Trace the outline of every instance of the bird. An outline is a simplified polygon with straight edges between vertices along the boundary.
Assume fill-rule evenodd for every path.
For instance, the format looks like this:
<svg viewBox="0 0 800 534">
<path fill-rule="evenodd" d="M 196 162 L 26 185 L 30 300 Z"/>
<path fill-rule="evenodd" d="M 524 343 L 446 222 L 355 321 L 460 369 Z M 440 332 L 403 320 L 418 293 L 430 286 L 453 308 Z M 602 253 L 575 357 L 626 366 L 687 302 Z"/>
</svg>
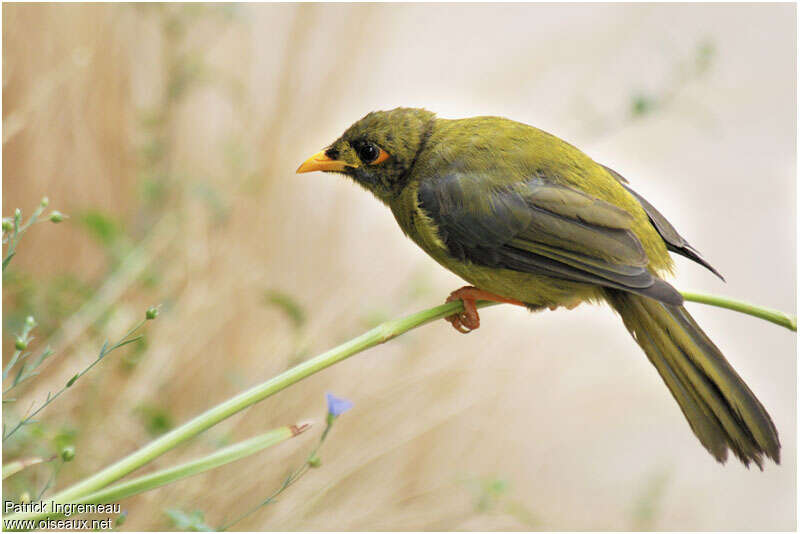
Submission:
<svg viewBox="0 0 800 534">
<path fill-rule="evenodd" d="M 426 109 L 402 107 L 370 113 L 351 125 L 336 141 L 301 164 L 296 173 L 320 171 L 347 175 L 390 209 L 403 233 L 438 263 L 470 284 L 451 293 L 446 301 L 463 301 L 463 311 L 446 318 L 458 332 L 469 333 L 481 325 L 475 302 L 485 300 L 524 306 L 532 311 L 574 307 L 582 303 L 605 303 L 616 311 L 677 402 L 697 439 L 718 462 L 726 463 L 729 449 L 747 468 L 753 461 L 762 471 L 766 457 L 780 464 L 780 443 L 776 427 L 760 401 L 683 306 L 683 295 L 663 279 L 675 269 L 670 252 L 687 257 L 723 278 L 651 203 L 635 192 L 624 177 L 558 137 L 530 125 L 494 115 L 447 120 Z"/>
</svg>

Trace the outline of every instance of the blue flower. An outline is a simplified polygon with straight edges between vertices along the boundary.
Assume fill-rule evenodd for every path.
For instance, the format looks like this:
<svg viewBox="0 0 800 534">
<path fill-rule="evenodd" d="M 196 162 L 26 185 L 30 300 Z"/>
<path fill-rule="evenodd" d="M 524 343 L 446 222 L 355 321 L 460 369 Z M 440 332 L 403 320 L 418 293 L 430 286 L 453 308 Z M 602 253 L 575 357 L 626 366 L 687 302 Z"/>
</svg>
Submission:
<svg viewBox="0 0 800 534">
<path fill-rule="evenodd" d="M 346 399 L 336 397 L 330 393 L 326 393 L 326 397 L 328 406 L 328 415 L 333 417 L 337 417 L 347 411 L 353 407 L 353 403 Z"/>
</svg>

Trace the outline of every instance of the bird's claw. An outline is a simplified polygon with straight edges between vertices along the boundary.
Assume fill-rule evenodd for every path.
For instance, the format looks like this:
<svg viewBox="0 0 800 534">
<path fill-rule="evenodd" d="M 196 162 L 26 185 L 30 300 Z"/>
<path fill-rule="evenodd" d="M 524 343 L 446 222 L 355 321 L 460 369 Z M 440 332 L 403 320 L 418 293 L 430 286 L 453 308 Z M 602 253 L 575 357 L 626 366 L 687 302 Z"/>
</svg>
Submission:
<svg viewBox="0 0 800 534">
<path fill-rule="evenodd" d="M 470 333 L 472 330 L 464 326 L 461 320 L 460 313 L 446 318 L 445 319 L 452 324 L 453 327 L 459 332 L 465 334 Z"/>
<path fill-rule="evenodd" d="M 523 302 L 515 299 L 501 296 L 477 288 L 472 286 L 465 286 L 451 293 L 445 302 L 451 302 L 457 300 L 463 301 L 464 310 L 458 314 L 454 314 L 446 318 L 453 326 L 457 330 L 462 333 L 468 333 L 480 327 L 480 319 L 476 305 L 476 300 L 485 300 L 512 304 L 516 305 L 525 306 Z"/>
<path fill-rule="evenodd" d="M 450 322 L 455 329 L 460 332 L 466 334 L 480 327 L 480 319 L 476 309 L 472 315 L 472 313 L 464 312 L 446 317 L 446 320 Z M 472 302 L 471 300 L 466 302 Z"/>
<path fill-rule="evenodd" d="M 447 303 L 459 300 L 463 301 L 464 311 L 444 318 L 458 331 L 465 334 L 470 332 L 480 327 L 480 319 L 474 299 L 465 298 L 465 293 L 469 290 L 474 290 L 475 288 L 469 287 L 465 287 L 452 292 L 450 296 L 446 299 Z"/>
</svg>

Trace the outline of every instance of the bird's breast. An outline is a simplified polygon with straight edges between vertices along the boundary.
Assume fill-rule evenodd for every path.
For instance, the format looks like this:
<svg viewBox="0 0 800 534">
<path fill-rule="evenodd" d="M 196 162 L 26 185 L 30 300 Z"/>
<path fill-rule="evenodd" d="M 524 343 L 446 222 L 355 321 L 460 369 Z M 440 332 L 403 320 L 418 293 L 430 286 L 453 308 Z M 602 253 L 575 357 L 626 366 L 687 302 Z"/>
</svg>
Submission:
<svg viewBox="0 0 800 534">
<path fill-rule="evenodd" d="M 447 247 L 440 237 L 437 226 L 428 214 L 420 207 L 417 194 L 418 190 L 417 184 L 409 184 L 396 202 L 392 203 L 391 209 L 402 231 L 427 253 L 435 259 L 440 262 L 447 253 Z"/>
</svg>

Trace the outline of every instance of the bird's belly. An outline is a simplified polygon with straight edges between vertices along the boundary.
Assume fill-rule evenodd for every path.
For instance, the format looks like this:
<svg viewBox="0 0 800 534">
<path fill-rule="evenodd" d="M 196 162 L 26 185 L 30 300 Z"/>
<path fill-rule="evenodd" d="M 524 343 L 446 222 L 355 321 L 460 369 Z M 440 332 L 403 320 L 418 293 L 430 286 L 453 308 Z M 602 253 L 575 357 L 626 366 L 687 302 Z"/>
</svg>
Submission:
<svg viewBox="0 0 800 534">
<path fill-rule="evenodd" d="M 602 291 L 596 286 L 547 276 L 476 264 L 469 261 L 461 261 L 451 256 L 449 252 L 438 236 L 429 231 L 429 226 L 417 225 L 424 230 L 408 233 L 414 242 L 441 265 L 477 288 L 505 297 L 519 300 L 535 308 L 574 305 L 576 301 L 595 300 L 602 298 Z"/>
<path fill-rule="evenodd" d="M 602 296 L 602 290 L 596 286 L 532 273 L 526 273 L 507 269 L 484 266 L 466 262 L 459 262 L 446 264 L 438 262 L 474 286 L 489 292 L 505 297 L 519 300 L 535 308 L 561 306 L 572 306 L 577 302 L 588 300 L 599 300 Z"/>
</svg>

